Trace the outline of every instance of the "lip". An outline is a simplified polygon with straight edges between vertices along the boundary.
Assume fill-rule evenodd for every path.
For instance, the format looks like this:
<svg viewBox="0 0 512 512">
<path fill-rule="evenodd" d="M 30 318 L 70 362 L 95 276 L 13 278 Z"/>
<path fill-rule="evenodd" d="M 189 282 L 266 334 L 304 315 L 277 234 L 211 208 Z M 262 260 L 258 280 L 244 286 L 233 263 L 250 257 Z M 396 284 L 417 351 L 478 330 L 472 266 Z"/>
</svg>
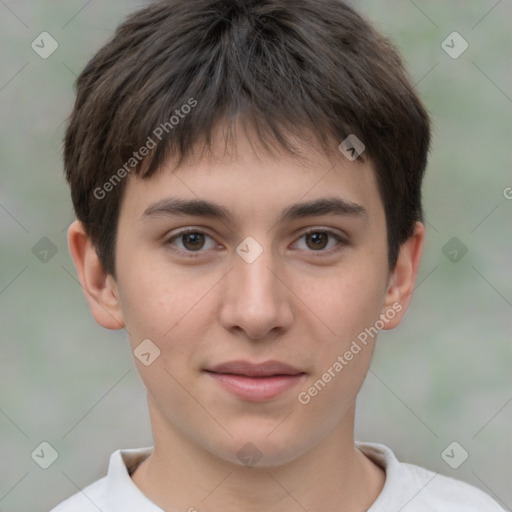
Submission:
<svg viewBox="0 0 512 512">
<path fill-rule="evenodd" d="M 249 401 L 262 401 L 269 400 L 278 396 L 297 385 L 304 377 L 306 373 L 287 364 L 272 360 L 259 363 L 253 363 L 246 361 L 234 361 L 223 363 L 204 371 L 225 389 L 235 395 Z"/>
<path fill-rule="evenodd" d="M 240 375 L 250 377 L 266 377 L 280 375 L 286 375 L 291 376 L 305 373 L 287 364 L 274 360 L 270 360 L 259 363 L 252 363 L 248 361 L 238 360 L 223 363 L 215 366 L 207 370 L 208 371 L 220 374 L 227 374 Z"/>
</svg>

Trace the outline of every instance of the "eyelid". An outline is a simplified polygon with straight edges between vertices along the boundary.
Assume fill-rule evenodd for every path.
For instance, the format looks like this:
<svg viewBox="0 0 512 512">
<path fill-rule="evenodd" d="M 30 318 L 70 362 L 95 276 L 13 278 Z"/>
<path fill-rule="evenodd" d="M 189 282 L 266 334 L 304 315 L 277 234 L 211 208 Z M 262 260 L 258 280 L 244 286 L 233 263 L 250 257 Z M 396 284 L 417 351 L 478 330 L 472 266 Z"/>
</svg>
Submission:
<svg viewBox="0 0 512 512">
<path fill-rule="evenodd" d="M 343 233 L 332 228 L 325 227 L 319 226 L 313 226 L 300 231 L 299 232 L 299 237 L 312 233 L 316 233 L 320 232 L 329 234 L 344 240 L 348 239 L 348 235 L 344 234 Z"/>
</svg>

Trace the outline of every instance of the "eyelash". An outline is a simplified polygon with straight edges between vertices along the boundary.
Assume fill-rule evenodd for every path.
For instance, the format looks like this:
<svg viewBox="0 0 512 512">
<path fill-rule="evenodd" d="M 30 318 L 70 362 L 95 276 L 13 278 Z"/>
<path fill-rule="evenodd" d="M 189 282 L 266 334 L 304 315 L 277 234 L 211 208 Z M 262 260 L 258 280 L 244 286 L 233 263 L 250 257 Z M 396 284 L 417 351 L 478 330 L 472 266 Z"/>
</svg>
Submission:
<svg viewBox="0 0 512 512">
<path fill-rule="evenodd" d="M 336 232 L 326 229 L 313 228 L 301 234 L 297 241 L 308 235 L 321 233 L 333 238 L 338 242 L 337 246 L 329 250 L 320 250 L 316 251 L 312 250 L 306 251 L 317 257 L 324 257 L 329 256 L 342 250 L 347 243 L 345 239 Z M 179 255 L 184 255 L 189 258 L 196 258 L 201 256 L 205 251 L 201 250 L 195 251 L 183 251 L 172 246 L 172 243 L 179 238 L 189 234 L 201 234 L 214 240 L 211 236 L 199 229 L 192 229 L 188 228 L 174 234 L 164 242 L 164 245 L 170 248 L 171 250 Z"/>
</svg>

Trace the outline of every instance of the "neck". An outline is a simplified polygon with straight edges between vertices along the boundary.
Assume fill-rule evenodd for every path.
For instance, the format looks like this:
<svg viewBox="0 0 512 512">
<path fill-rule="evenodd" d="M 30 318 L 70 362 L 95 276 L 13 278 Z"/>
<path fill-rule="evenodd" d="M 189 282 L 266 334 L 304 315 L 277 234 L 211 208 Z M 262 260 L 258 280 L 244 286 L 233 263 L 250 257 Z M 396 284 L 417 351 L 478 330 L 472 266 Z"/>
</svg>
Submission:
<svg viewBox="0 0 512 512">
<path fill-rule="evenodd" d="M 191 511 L 212 512 L 217 511 L 278 512 L 328 510 L 366 511 L 376 499 L 384 486 L 385 472 L 355 448 L 353 437 L 353 421 L 346 425 L 336 427 L 311 450 L 289 463 L 271 467 L 248 467 L 232 463 L 216 456 L 167 423 L 158 413 L 152 410 L 152 419 L 154 442 L 154 451 L 139 467 L 132 476 L 133 481 L 149 499 L 166 511 Z"/>
</svg>

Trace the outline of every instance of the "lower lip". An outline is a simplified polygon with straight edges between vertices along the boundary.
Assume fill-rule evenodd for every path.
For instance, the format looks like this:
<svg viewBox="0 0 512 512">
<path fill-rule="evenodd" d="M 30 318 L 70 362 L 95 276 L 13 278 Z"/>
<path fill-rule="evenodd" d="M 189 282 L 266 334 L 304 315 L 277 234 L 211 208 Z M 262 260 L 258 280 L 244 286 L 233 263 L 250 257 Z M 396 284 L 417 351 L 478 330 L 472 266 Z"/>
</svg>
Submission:
<svg viewBox="0 0 512 512">
<path fill-rule="evenodd" d="M 303 378 L 306 374 L 288 375 L 280 375 L 265 377 L 251 377 L 239 375 L 206 372 L 212 377 L 222 386 L 227 390 L 239 397 L 251 401 L 262 401 L 269 400 L 281 394 L 297 385 Z"/>
</svg>

